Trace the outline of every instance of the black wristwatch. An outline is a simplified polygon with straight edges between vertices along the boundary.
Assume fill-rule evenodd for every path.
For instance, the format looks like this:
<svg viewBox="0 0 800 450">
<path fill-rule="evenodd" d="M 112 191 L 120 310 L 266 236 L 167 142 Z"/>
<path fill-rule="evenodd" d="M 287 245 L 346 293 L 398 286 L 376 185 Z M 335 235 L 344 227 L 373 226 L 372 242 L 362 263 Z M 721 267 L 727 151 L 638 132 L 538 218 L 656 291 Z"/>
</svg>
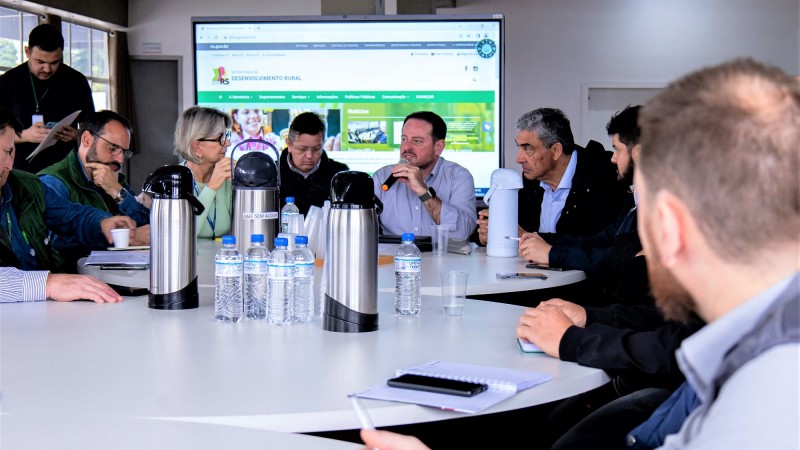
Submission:
<svg viewBox="0 0 800 450">
<path fill-rule="evenodd" d="M 430 199 L 436 197 L 436 193 L 434 189 L 432 187 L 428 187 L 428 188 L 425 193 L 419 196 L 420 201 L 424 203 L 425 202 Z"/>
<path fill-rule="evenodd" d="M 124 187 L 122 188 L 121 188 L 117 194 L 115 199 L 118 204 L 123 202 L 127 197 L 129 193 Z"/>
</svg>

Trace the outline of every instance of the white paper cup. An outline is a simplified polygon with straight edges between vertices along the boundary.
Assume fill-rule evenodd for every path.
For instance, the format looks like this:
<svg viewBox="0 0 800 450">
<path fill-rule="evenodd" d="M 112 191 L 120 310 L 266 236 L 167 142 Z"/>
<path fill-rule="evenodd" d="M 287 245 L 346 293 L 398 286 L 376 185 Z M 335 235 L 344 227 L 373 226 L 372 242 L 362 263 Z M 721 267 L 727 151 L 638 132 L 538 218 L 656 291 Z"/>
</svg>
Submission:
<svg viewBox="0 0 800 450">
<path fill-rule="evenodd" d="M 463 314 L 466 295 L 468 276 L 468 272 L 452 270 L 441 273 L 443 311 L 446 316 L 459 316 Z"/>
<path fill-rule="evenodd" d="M 124 228 L 120 228 L 116 229 L 112 229 L 111 232 L 113 243 L 115 248 L 127 248 L 129 245 L 130 233 L 130 229 Z"/>
</svg>

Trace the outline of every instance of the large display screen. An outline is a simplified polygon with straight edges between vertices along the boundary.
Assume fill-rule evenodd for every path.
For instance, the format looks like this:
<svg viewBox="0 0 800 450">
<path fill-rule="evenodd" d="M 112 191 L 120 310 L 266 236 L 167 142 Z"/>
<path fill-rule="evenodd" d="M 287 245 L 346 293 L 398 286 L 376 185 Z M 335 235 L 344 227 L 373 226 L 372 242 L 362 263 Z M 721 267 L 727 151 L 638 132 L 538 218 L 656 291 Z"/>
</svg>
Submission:
<svg viewBox="0 0 800 450">
<path fill-rule="evenodd" d="M 398 162 L 402 124 L 405 116 L 415 111 L 430 110 L 442 116 L 449 128 L 442 156 L 467 168 L 474 177 L 477 197 L 488 191 L 491 172 L 502 165 L 503 61 L 503 16 L 426 16 L 294 17 L 227 18 L 213 17 L 194 17 L 193 22 L 195 85 L 196 103 L 229 112 L 233 118 L 232 149 L 241 139 L 260 138 L 284 148 L 289 125 L 296 114 L 311 110 L 321 115 L 327 126 L 325 148 L 329 157 L 348 165 L 350 169 L 373 173 L 377 168 Z"/>
</svg>

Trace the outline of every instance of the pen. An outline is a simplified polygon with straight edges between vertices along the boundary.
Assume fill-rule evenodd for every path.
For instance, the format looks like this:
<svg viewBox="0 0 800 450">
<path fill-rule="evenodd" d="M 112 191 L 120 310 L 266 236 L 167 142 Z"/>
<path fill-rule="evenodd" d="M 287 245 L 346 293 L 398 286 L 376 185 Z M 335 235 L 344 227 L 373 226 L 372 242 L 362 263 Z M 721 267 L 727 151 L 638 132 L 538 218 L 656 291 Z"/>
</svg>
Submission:
<svg viewBox="0 0 800 450">
<path fill-rule="evenodd" d="M 505 239 L 517 241 L 520 241 L 521 239 L 520 237 L 510 236 L 505 236 Z"/>
<path fill-rule="evenodd" d="M 354 395 L 350 396 L 351 402 L 358 417 L 361 423 L 363 429 L 376 429 L 366 409 L 360 401 L 359 398 Z"/>
</svg>

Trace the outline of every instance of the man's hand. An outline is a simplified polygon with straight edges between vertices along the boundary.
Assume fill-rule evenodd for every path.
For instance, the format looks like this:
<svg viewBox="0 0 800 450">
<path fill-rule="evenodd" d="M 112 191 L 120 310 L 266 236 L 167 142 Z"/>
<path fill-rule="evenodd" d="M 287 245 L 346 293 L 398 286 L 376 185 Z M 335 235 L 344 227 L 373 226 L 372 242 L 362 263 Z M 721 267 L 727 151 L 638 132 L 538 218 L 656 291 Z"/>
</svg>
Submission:
<svg viewBox="0 0 800 450">
<path fill-rule="evenodd" d="M 409 164 L 396 164 L 392 170 L 392 174 L 397 178 L 399 182 L 406 184 L 408 188 L 419 196 L 424 194 L 427 190 L 427 186 L 424 182 L 420 168 Z"/>
<path fill-rule="evenodd" d="M 223 184 L 227 180 L 231 179 L 231 159 L 226 157 L 217 162 L 214 167 L 211 177 L 206 186 L 213 190 L 217 191 Z"/>
<path fill-rule="evenodd" d="M 526 233 L 521 236 L 519 247 L 519 255 L 523 257 L 526 261 L 535 262 L 541 264 L 549 264 L 549 251 L 553 247 L 549 244 L 536 233 Z"/>
<path fill-rule="evenodd" d="M 91 276 L 86 275 L 56 274 L 51 273 L 47 275 L 46 284 L 46 294 L 47 298 L 57 301 L 71 301 L 81 299 L 91 300 L 97 303 L 112 303 L 122 301 L 122 297 L 106 284 Z"/>
<path fill-rule="evenodd" d="M 131 232 L 129 245 L 134 246 L 146 246 L 150 245 L 150 225 L 148 224 L 137 228 Z"/>
<path fill-rule="evenodd" d="M 79 135 L 79 131 L 68 125 L 61 128 L 55 135 L 56 139 L 60 141 L 67 142 L 71 142 L 76 141 Z"/>
<path fill-rule="evenodd" d="M 543 351 L 549 355 L 558 358 L 560 341 L 567 329 L 574 324 L 566 314 L 556 306 L 544 304 L 540 304 L 537 308 L 527 308 L 525 312 L 521 317 L 516 331 L 517 337 L 524 338 L 536 345 Z"/>
<path fill-rule="evenodd" d="M 366 429 L 362 429 L 360 433 L 361 437 L 365 444 L 364 450 L 376 449 L 385 450 L 431 450 L 415 437 L 409 436 L 387 431 Z"/>
<path fill-rule="evenodd" d="M 558 298 L 554 298 L 540 303 L 542 304 L 555 306 L 562 310 L 573 323 L 575 325 L 582 328 L 586 327 L 587 316 L 585 308 L 577 304 Z"/>
<path fill-rule="evenodd" d="M 478 212 L 478 217 L 477 221 L 479 242 L 483 245 L 487 245 L 488 239 L 488 224 L 489 210 L 485 209 Z"/>
<path fill-rule="evenodd" d="M 17 142 L 21 142 L 40 143 L 46 138 L 50 131 L 47 127 L 46 129 L 42 122 L 37 122 L 27 129 L 23 130 Z"/>
<path fill-rule="evenodd" d="M 105 193 L 113 198 L 118 194 L 122 186 L 119 182 L 119 174 L 112 166 L 97 162 L 90 162 L 85 164 L 89 172 L 89 177 L 93 183 L 103 189 Z"/>
<path fill-rule="evenodd" d="M 101 221 L 100 224 L 103 234 L 107 239 L 108 243 L 114 243 L 111 234 L 111 230 L 117 228 L 127 228 L 131 230 L 135 230 L 136 226 L 135 222 L 130 218 L 126 216 L 111 216 Z"/>
</svg>

